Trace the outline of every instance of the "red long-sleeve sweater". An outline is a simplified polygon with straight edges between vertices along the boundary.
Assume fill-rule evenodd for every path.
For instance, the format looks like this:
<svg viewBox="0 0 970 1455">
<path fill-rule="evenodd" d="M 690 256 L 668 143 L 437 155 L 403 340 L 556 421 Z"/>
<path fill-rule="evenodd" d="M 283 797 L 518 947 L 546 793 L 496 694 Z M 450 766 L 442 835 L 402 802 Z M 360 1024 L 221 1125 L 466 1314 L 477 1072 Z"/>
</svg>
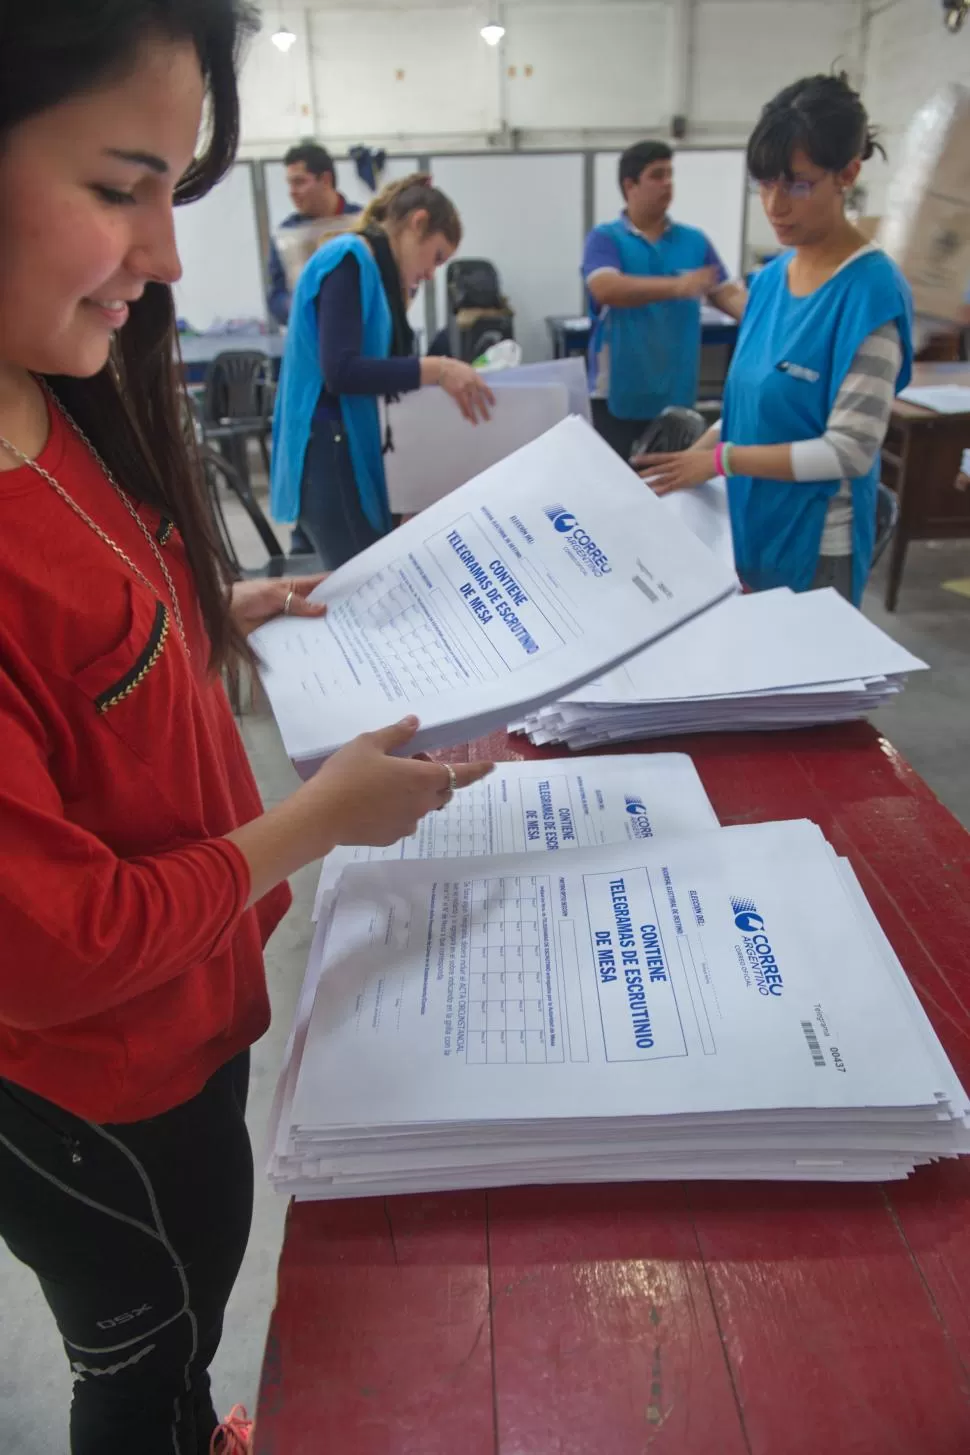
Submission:
<svg viewBox="0 0 970 1455">
<path fill-rule="evenodd" d="M 154 595 L 32 469 L 0 472 L 0 1075 L 98 1123 L 131 1121 L 153 1116 L 193 1096 L 218 1067 L 261 1035 L 270 1020 L 261 949 L 290 903 L 283 885 L 247 912 L 249 880 L 245 859 L 222 835 L 261 813 L 260 799 L 222 686 L 207 671 L 208 644 L 181 538 L 156 510 L 140 507 L 174 580 L 191 653 L 188 657 L 176 627 L 164 579 L 147 542 L 89 452 L 55 410 L 49 440 L 39 461 L 130 557 L 158 591 Z"/>
</svg>

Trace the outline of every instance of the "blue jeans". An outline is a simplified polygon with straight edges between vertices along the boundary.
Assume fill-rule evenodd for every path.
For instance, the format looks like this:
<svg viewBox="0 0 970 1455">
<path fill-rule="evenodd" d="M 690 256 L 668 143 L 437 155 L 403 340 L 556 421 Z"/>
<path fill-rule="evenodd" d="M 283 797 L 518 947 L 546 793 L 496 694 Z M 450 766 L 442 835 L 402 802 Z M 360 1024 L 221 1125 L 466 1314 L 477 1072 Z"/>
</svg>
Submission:
<svg viewBox="0 0 970 1455">
<path fill-rule="evenodd" d="M 380 539 L 383 534 L 372 527 L 362 509 L 350 453 L 349 443 L 342 419 L 318 416 L 314 421 L 306 455 L 302 484 L 299 526 L 311 542 L 325 569 L 334 570 Z"/>
</svg>

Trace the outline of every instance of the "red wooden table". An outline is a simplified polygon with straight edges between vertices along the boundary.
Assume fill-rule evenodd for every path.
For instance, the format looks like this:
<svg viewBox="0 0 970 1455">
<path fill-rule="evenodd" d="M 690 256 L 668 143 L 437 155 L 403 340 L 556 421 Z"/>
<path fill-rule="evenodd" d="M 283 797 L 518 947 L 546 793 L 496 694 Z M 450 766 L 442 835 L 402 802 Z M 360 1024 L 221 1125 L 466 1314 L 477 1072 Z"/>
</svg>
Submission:
<svg viewBox="0 0 970 1455">
<path fill-rule="evenodd" d="M 256 1429 L 256 1455 L 683 1455 L 967 1455 L 970 1450 L 970 1164 L 950 1161 L 890 1185 L 654 1184 L 515 1189 L 291 1206 L 279 1272 L 279 1294 L 267 1345 Z M 650 746 L 691 752 L 722 823 L 810 816 L 849 859 L 965 1084 L 970 1080 L 970 838 L 902 759 L 867 724 L 807 733 L 685 739 Z M 534 755 L 517 740 L 489 739 L 491 757 Z"/>
</svg>

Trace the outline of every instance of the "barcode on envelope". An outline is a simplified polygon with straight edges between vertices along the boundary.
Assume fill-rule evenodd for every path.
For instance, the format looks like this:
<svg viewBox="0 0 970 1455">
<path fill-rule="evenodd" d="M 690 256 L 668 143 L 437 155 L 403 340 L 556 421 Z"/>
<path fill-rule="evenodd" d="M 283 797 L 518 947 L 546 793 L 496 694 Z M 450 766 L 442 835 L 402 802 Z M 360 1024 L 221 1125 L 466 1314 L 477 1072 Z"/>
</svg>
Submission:
<svg viewBox="0 0 970 1455">
<path fill-rule="evenodd" d="M 658 600 L 657 594 L 640 575 L 633 576 L 633 584 L 639 588 L 647 597 L 652 603 L 656 604 Z"/>
<path fill-rule="evenodd" d="M 825 1067 L 826 1061 L 814 1026 L 811 1021 L 802 1021 L 801 1026 L 814 1063 L 818 1067 Z"/>
</svg>

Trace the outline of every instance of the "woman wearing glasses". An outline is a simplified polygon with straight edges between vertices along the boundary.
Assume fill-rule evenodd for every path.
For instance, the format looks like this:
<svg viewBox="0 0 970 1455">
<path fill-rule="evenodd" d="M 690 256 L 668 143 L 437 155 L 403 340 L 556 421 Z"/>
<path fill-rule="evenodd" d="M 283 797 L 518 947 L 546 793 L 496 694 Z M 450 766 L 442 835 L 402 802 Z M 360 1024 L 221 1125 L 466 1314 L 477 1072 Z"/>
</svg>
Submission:
<svg viewBox="0 0 970 1455">
<path fill-rule="evenodd" d="M 695 486 L 718 474 L 727 475 L 737 568 L 746 585 L 759 590 L 786 585 L 798 591 L 831 585 L 859 605 L 872 559 L 880 455 L 894 396 L 910 380 L 912 305 L 909 287 L 895 265 L 846 219 L 843 202 L 876 147 L 864 107 L 844 76 L 818 76 L 795 82 L 766 105 L 748 144 L 748 169 L 759 185 L 766 214 L 785 250 L 754 279 L 725 389 L 723 419 L 686 454 L 643 456 L 636 462 L 659 494 Z"/>
</svg>

